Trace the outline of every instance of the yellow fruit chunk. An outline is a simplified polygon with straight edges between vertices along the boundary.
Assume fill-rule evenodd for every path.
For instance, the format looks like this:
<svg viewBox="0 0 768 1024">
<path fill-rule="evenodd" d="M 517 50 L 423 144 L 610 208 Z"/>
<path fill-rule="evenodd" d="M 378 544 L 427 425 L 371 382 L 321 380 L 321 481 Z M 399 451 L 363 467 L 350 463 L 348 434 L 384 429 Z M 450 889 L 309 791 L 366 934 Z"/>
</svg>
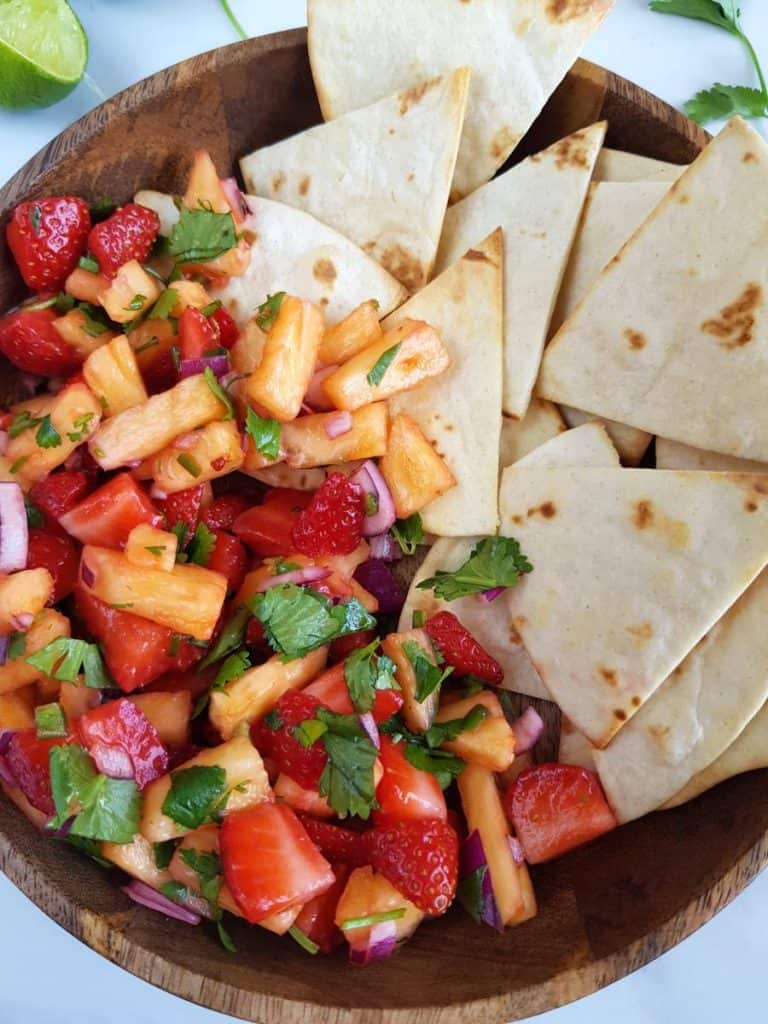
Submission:
<svg viewBox="0 0 768 1024">
<path fill-rule="evenodd" d="M 101 404 L 104 417 L 113 416 L 135 406 L 145 403 L 148 397 L 134 352 L 126 336 L 120 335 L 92 352 L 85 361 L 83 372 L 86 382 Z"/>
<path fill-rule="evenodd" d="M 76 268 L 65 281 L 65 292 L 79 301 L 87 302 L 95 305 L 99 305 L 101 293 L 108 289 L 110 283 L 107 277 L 99 273 L 93 273 L 81 268 Z"/>
<path fill-rule="evenodd" d="M 31 728 L 35 726 L 34 713 L 35 689 L 30 685 L 9 693 L 0 693 L 0 732 L 7 730 L 17 730 Z"/>
<path fill-rule="evenodd" d="M 176 341 L 176 336 L 172 322 L 166 319 L 158 318 L 151 318 L 144 321 L 130 332 L 127 337 L 136 358 L 137 364 L 142 374 L 146 374 L 155 362 L 168 353 Z"/>
<path fill-rule="evenodd" d="M 288 775 L 280 772 L 274 785 L 274 793 L 277 800 L 287 804 L 295 810 L 310 814 L 315 817 L 322 818 L 334 818 L 336 813 L 331 807 L 325 797 L 320 796 L 317 791 L 303 788 Z"/>
<path fill-rule="evenodd" d="M 85 383 L 77 383 L 63 389 L 57 396 L 33 399 L 15 406 L 10 411 L 16 414 L 27 410 L 33 418 L 41 420 L 48 415 L 55 434 L 50 431 L 47 424 L 34 425 L 9 441 L 5 454 L 24 486 L 30 484 L 45 476 L 68 459 L 76 447 L 93 435 L 99 425 L 101 417 L 101 405 Z M 41 447 L 40 440 L 44 440 L 50 447 Z"/>
<path fill-rule="evenodd" d="M 168 870 L 158 868 L 155 861 L 153 846 L 151 842 L 141 834 L 137 834 L 130 844 L 118 844 L 106 842 L 101 843 L 101 855 L 106 859 L 120 868 L 129 875 L 142 881 L 156 889 L 165 883 L 172 881 L 172 877 Z"/>
<path fill-rule="evenodd" d="M 326 366 L 344 363 L 359 352 L 380 340 L 383 336 L 379 320 L 378 304 L 374 299 L 362 303 L 348 314 L 344 319 L 326 329 L 319 349 L 319 361 Z"/>
<path fill-rule="evenodd" d="M 392 422 L 387 450 L 380 464 L 380 469 L 393 496 L 398 518 L 406 518 L 420 510 L 432 500 L 455 485 L 455 479 L 444 461 L 432 446 L 413 419 L 404 414 L 399 414 Z"/>
<path fill-rule="evenodd" d="M 484 690 L 470 697 L 441 706 L 434 719 L 437 723 L 463 718 L 479 705 L 484 707 L 490 713 L 474 730 L 462 732 L 455 740 L 444 743 L 443 748 L 468 762 L 476 764 L 495 772 L 505 771 L 514 761 L 515 738 L 511 727 L 506 720 L 501 704 L 495 694 Z"/>
<path fill-rule="evenodd" d="M 198 282 L 183 279 L 169 284 L 168 288 L 176 295 L 175 305 L 170 309 L 170 315 L 178 318 L 186 308 L 202 309 L 209 305 L 212 301 L 205 287 Z"/>
<path fill-rule="evenodd" d="M 41 671 L 28 663 L 25 658 L 39 651 L 58 637 L 70 637 L 70 624 L 68 618 L 53 609 L 44 608 L 34 619 L 24 637 L 24 650 L 14 658 L 8 660 L 0 668 L 0 694 L 9 693 L 38 680 L 46 678 Z M 51 681 L 58 686 L 58 681 Z"/>
<path fill-rule="evenodd" d="M 118 323 L 127 323 L 147 312 L 152 307 L 159 296 L 162 289 L 157 279 L 146 271 L 136 259 L 127 262 L 119 269 L 107 288 L 99 293 L 98 301 L 104 308 L 112 320 Z"/>
<path fill-rule="evenodd" d="M 201 429 L 181 435 L 174 440 L 171 445 L 154 455 L 143 463 L 135 473 L 141 478 L 153 478 L 157 488 L 167 494 L 174 493 L 233 472 L 239 469 L 245 458 L 238 428 L 234 421 L 210 423 Z"/>
<path fill-rule="evenodd" d="M 34 568 L 20 571 L 10 575 L 0 577 L 0 634 L 7 634 L 15 630 L 24 631 L 22 624 L 27 616 L 36 617 L 45 607 L 53 594 L 53 578 L 46 568 Z"/>
<path fill-rule="evenodd" d="M 414 667 L 405 649 L 406 645 L 415 644 L 433 664 L 437 664 L 432 643 L 427 633 L 422 629 L 414 629 L 407 632 L 389 634 L 382 642 L 382 651 L 396 664 L 395 677 L 401 689 L 404 702 L 402 711 L 406 724 L 411 731 L 418 732 L 426 731 L 432 724 L 437 708 L 439 697 L 439 687 L 422 701 L 417 700 L 417 680 Z"/>
<path fill-rule="evenodd" d="M 326 425 L 337 413 L 324 413 L 305 416 L 283 425 L 281 442 L 285 450 L 288 464 L 291 468 L 302 469 L 383 456 L 387 449 L 389 425 L 389 415 L 386 403 L 382 402 L 363 407 L 351 413 L 352 425 L 350 430 L 333 438 L 328 437 Z"/>
<path fill-rule="evenodd" d="M 140 524 L 132 529 L 128 537 L 124 551 L 125 558 L 134 566 L 140 568 L 158 569 L 167 572 L 171 572 L 175 566 L 178 543 L 178 538 L 176 534 L 158 529 L 147 524 Z"/>
<path fill-rule="evenodd" d="M 230 351 L 232 368 L 239 373 L 251 374 L 261 361 L 267 335 L 252 319 L 245 326 Z"/>
<path fill-rule="evenodd" d="M 182 205 L 190 209 L 206 209 L 218 213 L 229 213 L 231 210 L 212 159 L 207 151 L 200 149 L 193 152 L 193 160 L 186 191 L 182 199 Z"/>
<path fill-rule="evenodd" d="M 376 873 L 372 867 L 361 867 L 353 870 L 349 877 L 336 909 L 335 922 L 340 927 L 350 920 L 404 908 L 405 914 L 394 922 L 398 941 L 402 941 L 412 934 L 424 918 L 423 912 L 407 899 L 382 875 Z M 372 925 L 343 930 L 343 934 L 351 946 L 362 948 L 369 944 Z"/>
<path fill-rule="evenodd" d="M 88 327 L 88 321 L 84 312 L 78 309 L 72 309 L 65 315 L 57 319 L 52 323 L 54 328 L 64 341 L 82 356 L 86 357 L 116 336 L 114 333 L 102 328 L 100 333 L 95 333 L 93 329 Z"/>
<path fill-rule="evenodd" d="M 168 746 L 181 746 L 189 742 L 189 726 L 192 709 L 192 700 L 190 690 L 180 690 L 173 692 L 156 692 L 135 694 L 127 698 L 138 707 L 158 732 L 161 741 Z"/>
</svg>

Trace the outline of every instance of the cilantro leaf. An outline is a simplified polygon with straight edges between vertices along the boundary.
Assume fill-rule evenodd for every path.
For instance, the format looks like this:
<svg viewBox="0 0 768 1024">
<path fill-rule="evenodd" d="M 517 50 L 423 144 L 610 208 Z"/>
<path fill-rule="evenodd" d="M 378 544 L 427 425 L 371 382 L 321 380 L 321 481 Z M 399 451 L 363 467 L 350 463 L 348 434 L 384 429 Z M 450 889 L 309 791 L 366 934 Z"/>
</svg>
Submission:
<svg viewBox="0 0 768 1024">
<path fill-rule="evenodd" d="M 246 415 L 245 432 L 250 436 L 257 451 L 272 461 L 276 460 L 280 455 L 281 435 L 281 423 L 274 419 L 264 418 L 256 414 L 252 409 L 248 407 Z"/>
<path fill-rule="evenodd" d="M 364 648 L 355 651 L 344 661 L 344 676 L 352 704 L 357 712 L 363 714 L 368 712 L 373 708 L 376 690 L 391 689 L 401 689 L 394 678 L 395 664 L 388 656 L 374 654 L 380 642 L 378 638 Z"/>
<path fill-rule="evenodd" d="M 171 786 L 162 804 L 162 812 L 183 828 L 194 829 L 213 820 L 227 792 L 227 780 L 225 770 L 219 766 L 194 765 L 188 768 L 171 772 Z"/>
<path fill-rule="evenodd" d="M 366 376 L 368 384 L 376 387 L 380 385 L 389 367 L 396 356 L 402 342 L 398 342 L 383 352 Z"/>
<path fill-rule="evenodd" d="M 220 858 L 215 851 L 199 851 L 192 848 L 180 850 L 180 859 L 197 874 L 200 885 L 200 893 L 208 902 L 215 905 L 218 901 L 223 880 L 222 875 Z"/>
<path fill-rule="evenodd" d="M 435 649 L 430 653 L 414 640 L 403 643 L 403 650 L 412 666 L 416 680 L 416 687 L 415 698 L 418 703 L 422 703 L 437 690 L 440 685 L 454 671 L 451 666 L 441 671 L 440 667 L 443 663 L 442 655 Z"/>
<path fill-rule="evenodd" d="M 316 715 L 317 720 L 327 727 L 321 739 L 326 751 L 328 759 L 320 778 L 318 788 L 320 794 L 325 797 L 338 816 L 356 815 L 367 820 L 372 809 L 376 808 L 374 766 L 378 752 L 363 729 L 356 715 L 340 715 L 319 706 Z"/>
<path fill-rule="evenodd" d="M 250 609 L 245 606 L 240 606 L 224 626 L 215 644 L 200 663 L 199 668 L 203 669 L 233 652 L 242 645 L 247 625 L 251 615 Z"/>
<path fill-rule="evenodd" d="M 316 719 L 310 719 L 302 722 L 293 728 L 293 733 L 296 738 L 302 747 L 306 748 L 310 747 L 327 732 L 327 726 Z"/>
<path fill-rule="evenodd" d="M 83 254 L 78 261 L 78 267 L 94 274 L 100 274 L 100 266 L 97 260 L 92 257 Z"/>
<path fill-rule="evenodd" d="M 216 535 L 201 521 L 196 528 L 195 532 L 186 549 L 189 561 L 203 567 L 207 566 L 216 545 L 217 541 Z"/>
<path fill-rule="evenodd" d="M 153 844 L 153 853 L 155 864 L 159 870 L 166 870 L 176 850 L 177 842 L 174 838 L 161 842 L 157 842 Z"/>
<path fill-rule="evenodd" d="M 68 730 L 66 717 L 60 703 L 50 703 L 37 706 L 34 711 L 34 717 L 38 739 L 65 737 Z"/>
<path fill-rule="evenodd" d="M 485 878 L 488 871 L 488 864 L 482 864 L 476 869 L 462 878 L 457 887 L 456 897 L 467 912 L 477 924 L 482 923 L 485 900 L 483 890 Z"/>
<path fill-rule="evenodd" d="M 24 498 L 27 521 L 29 527 L 38 528 L 44 526 L 44 517 L 41 511 L 32 501 L 27 494 Z"/>
<path fill-rule="evenodd" d="M 40 650 L 27 657 L 26 661 L 49 677 L 73 683 L 77 681 L 78 676 L 82 671 L 86 687 L 98 689 L 110 688 L 113 684 L 106 670 L 98 644 L 90 644 L 83 640 L 64 637 L 58 637 Z"/>
<path fill-rule="evenodd" d="M 69 834 L 123 844 L 131 842 L 139 829 L 141 798 L 134 780 L 114 779 L 97 773 L 87 752 L 78 745 L 53 747 L 50 753 L 50 769 L 52 794 L 57 814 L 52 823 L 53 827 L 60 828 L 73 814 L 75 818 Z"/>
<path fill-rule="evenodd" d="M 701 91 L 683 105 L 688 117 L 700 124 L 738 114 L 747 118 L 759 118 L 767 115 L 766 98 L 759 89 L 743 86 L 730 86 L 717 83 L 709 89 Z"/>
<path fill-rule="evenodd" d="M 225 406 L 226 412 L 222 418 L 225 422 L 234 419 L 234 410 L 231 399 L 218 380 L 212 370 L 210 366 L 206 366 L 203 375 L 209 388 L 216 398 Z"/>
<path fill-rule="evenodd" d="M 652 11 L 665 14 L 677 15 L 695 20 L 705 21 L 732 32 L 738 13 L 733 1 L 725 0 L 721 3 L 716 0 L 651 0 L 649 6 Z"/>
<path fill-rule="evenodd" d="M 90 412 L 77 417 L 73 421 L 72 425 L 73 431 L 67 433 L 68 439 L 73 442 L 80 442 L 86 438 L 90 432 L 90 425 L 95 413 Z"/>
<path fill-rule="evenodd" d="M 405 555 L 413 555 L 417 547 L 423 540 L 423 525 L 419 513 L 415 513 L 406 519 L 402 520 L 397 520 L 390 530 Z"/>
<path fill-rule="evenodd" d="M 488 709 L 479 704 L 474 707 L 463 717 L 433 724 L 424 734 L 424 738 L 428 747 L 432 749 L 440 746 L 444 743 L 454 740 L 462 733 L 475 730 L 489 715 Z"/>
<path fill-rule="evenodd" d="M 217 690 L 223 689 L 227 684 L 241 677 L 251 666 L 251 661 L 248 651 L 242 649 L 228 656 L 219 669 L 212 685 L 212 689 Z"/>
<path fill-rule="evenodd" d="M 192 477 L 196 479 L 200 476 L 202 471 L 200 466 L 193 456 L 192 456 L 187 453 L 183 453 L 177 456 L 177 461 L 179 465 L 189 473 Z"/>
<path fill-rule="evenodd" d="M 522 574 L 530 573 L 534 569 L 521 551 L 519 542 L 512 538 L 500 537 L 488 537 L 478 543 L 465 563 L 452 573 L 440 570 L 434 576 L 419 582 L 418 589 L 433 589 L 436 597 L 448 601 L 498 587 L 514 587 Z"/>
<path fill-rule="evenodd" d="M 446 789 L 451 783 L 464 770 L 464 761 L 447 751 L 431 748 L 427 744 L 423 734 L 412 733 L 403 726 L 395 716 L 379 726 L 380 732 L 391 736 L 394 742 L 404 742 L 404 754 L 409 763 L 420 770 L 429 772 L 435 776 L 442 789 Z"/>
<path fill-rule="evenodd" d="M 273 325 L 279 313 L 284 298 L 286 293 L 282 291 L 267 296 L 266 300 L 259 305 L 254 319 L 258 327 L 267 332 Z"/>
<path fill-rule="evenodd" d="M 40 448 L 47 449 L 54 448 L 60 446 L 62 442 L 60 435 L 52 423 L 50 415 L 45 415 L 41 420 L 35 436 L 36 443 Z"/>
<path fill-rule="evenodd" d="M 33 417 L 28 409 L 23 411 L 14 415 L 7 430 L 9 438 L 14 439 L 26 430 L 38 425 L 42 419 Z"/>
<path fill-rule="evenodd" d="M 149 318 L 153 318 L 168 319 L 176 305 L 179 298 L 179 293 L 176 289 L 170 288 L 166 288 L 160 295 L 149 314 Z"/>
<path fill-rule="evenodd" d="M 217 213 L 211 210 L 181 208 L 179 221 L 175 224 L 168 241 L 168 250 L 178 264 L 191 263 L 204 263 L 212 260 L 231 249 L 238 243 L 232 213 Z"/>
<path fill-rule="evenodd" d="M 14 660 L 23 656 L 26 650 L 26 637 L 24 633 L 19 631 L 15 631 L 10 634 L 10 640 L 7 655 L 8 660 Z"/>
</svg>

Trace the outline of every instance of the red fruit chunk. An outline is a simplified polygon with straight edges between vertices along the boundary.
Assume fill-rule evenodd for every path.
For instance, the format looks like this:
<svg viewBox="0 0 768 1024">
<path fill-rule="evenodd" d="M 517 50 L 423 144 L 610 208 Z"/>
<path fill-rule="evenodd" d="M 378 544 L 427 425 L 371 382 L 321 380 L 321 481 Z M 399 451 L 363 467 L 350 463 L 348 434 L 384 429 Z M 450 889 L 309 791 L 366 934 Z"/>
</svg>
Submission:
<svg viewBox="0 0 768 1024">
<path fill-rule="evenodd" d="M 31 528 L 29 534 L 27 568 L 46 568 L 53 578 L 54 589 L 49 603 L 56 604 L 71 593 L 76 583 L 79 564 L 79 555 L 72 541 L 67 537 L 43 529 Z"/>
<path fill-rule="evenodd" d="M 327 761 L 327 755 L 321 742 L 316 742 L 306 749 L 294 735 L 294 728 L 307 720 L 314 718 L 320 703 L 317 699 L 299 690 L 288 690 L 279 700 L 275 709 L 281 721 L 279 728 L 273 730 L 263 719 L 252 728 L 252 736 L 254 744 L 260 752 L 274 761 L 279 769 L 304 788 L 316 790 L 320 777 Z"/>
<path fill-rule="evenodd" d="M 178 321 L 178 335 L 182 359 L 196 359 L 202 357 L 205 352 L 217 348 L 220 344 L 217 325 L 211 318 L 207 317 L 200 311 L 190 306 L 183 311 Z"/>
<path fill-rule="evenodd" d="M 215 499 L 203 514 L 202 520 L 208 528 L 215 531 L 222 530 L 231 531 L 236 519 L 249 508 L 251 503 L 245 498 L 237 494 L 226 494 Z"/>
<path fill-rule="evenodd" d="M 435 916 L 446 913 L 454 898 L 458 880 L 458 861 L 459 847 L 457 834 L 446 822 L 438 820 L 401 821 L 393 826 L 375 828 L 367 835 L 371 865 L 408 899 L 425 913 Z"/>
<path fill-rule="evenodd" d="M 615 828 L 617 822 L 606 800 L 596 774 L 578 766 L 555 763 L 532 765 L 524 770 L 507 791 L 503 799 L 505 810 L 521 844 L 527 861 L 533 864 L 552 859 Z"/>
<path fill-rule="evenodd" d="M 344 889 L 349 871 L 345 865 L 333 864 L 332 868 L 335 878 L 334 884 L 326 891 L 305 904 L 293 925 L 315 944 L 321 953 L 330 953 L 344 941 L 343 934 L 335 922 L 335 914 L 337 905 Z"/>
<path fill-rule="evenodd" d="M 7 229 L 7 240 L 25 283 L 30 289 L 46 292 L 55 292 L 62 288 L 67 277 L 75 268 L 80 257 L 85 252 L 90 226 L 89 208 L 83 199 L 67 196 L 58 196 L 20 203 L 15 209 Z"/>
<path fill-rule="evenodd" d="M 188 529 L 187 540 L 193 534 L 200 520 L 206 500 L 210 493 L 210 485 L 200 484 L 175 493 L 163 499 L 155 499 L 156 505 L 165 518 L 167 528 L 171 529 L 179 523 L 185 523 Z"/>
<path fill-rule="evenodd" d="M 64 377 L 76 370 L 83 363 L 83 357 L 71 346 L 64 341 L 52 325 L 57 316 L 51 308 L 37 310 L 19 309 L 0 318 L 0 352 L 22 371 L 47 377 Z"/>
<path fill-rule="evenodd" d="M 336 662 L 345 660 L 348 655 L 361 648 L 368 646 L 373 640 L 377 634 L 375 630 L 363 630 L 358 632 L 349 634 L 338 638 L 331 643 L 329 651 L 329 661 Z"/>
<path fill-rule="evenodd" d="M 299 818 L 313 843 L 329 861 L 343 863 L 352 867 L 361 867 L 370 863 L 367 842 L 368 832 L 357 831 L 314 818 L 307 814 L 299 813 Z"/>
<path fill-rule="evenodd" d="M 60 520 L 62 526 L 82 543 L 113 548 L 123 548 L 132 529 L 137 525 L 146 524 L 157 527 L 162 525 L 162 517 L 129 473 L 121 473 L 111 479 L 62 516 Z"/>
<path fill-rule="evenodd" d="M 292 528 L 300 512 L 306 508 L 311 499 L 311 493 L 285 488 L 275 488 L 267 493 L 263 504 L 251 508 L 237 517 L 232 528 L 236 535 L 255 553 L 264 557 L 271 557 L 289 554 L 294 548 L 292 540 Z"/>
<path fill-rule="evenodd" d="M 264 802 L 245 809 L 232 811 L 224 816 L 220 839 L 220 852 L 224 879 L 245 918 L 251 923 L 258 923 L 270 915 L 308 902 L 331 887 L 336 880 L 331 866 L 319 853 L 291 808 L 285 805 Z"/>
<path fill-rule="evenodd" d="M 237 538 L 230 534 L 222 531 L 215 531 L 216 537 L 216 542 L 206 566 L 210 570 L 218 572 L 225 576 L 228 581 L 228 590 L 230 594 L 237 591 L 243 583 L 248 567 L 248 557 L 242 543 Z"/>
<path fill-rule="evenodd" d="M 353 714 L 354 710 L 345 677 L 344 665 L 340 663 L 327 670 L 301 692 L 314 697 L 330 710 L 342 714 Z M 399 691 L 391 690 L 376 690 L 372 712 L 376 724 L 384 722 L 402 708 L 403 698 Z"/>
<path fill-rule="evenodd" d="M 341 555 L 351 553 L 360 543 L 365 515 L 364 497 L 361 489 L 342 473 L 333 472 L 315 493 L 306 509 L 300 513 L 292 529 L 293 548 L 311 557 L 321 555 Z"/>
<path fill-rule="evenodd" d="M 50 750 L 67 742 L 65 739 L 38 739 L 35 728 L 15 731 L 5 755 L 6 763 L 16 779 L 22 792 L 33 806 L 46 815 L 54 815 L 55 809 L 51 788 L 49 762 Z"/>
<path fill-rule="evenodd" d="M 375 793 L 380 808 L 373 811 L 373 820 L 377 825 L 386 826 L 405 820 L 420 819 L 436 819 L 445 820 L 447 813 L 445 799 L 439 783 L 433 774 L 417 768 L 408 761 L 404 753 L 404 743 L 395 743 L 388 736 L 382 735 L 379 757 L 385 771 Z"/>
<path fill-rule="evenodd" d="M 98 707 L 82 715 L 77 721 L 77 729 L 99 772 L 112 778 L 121 779 L 134 779 L 140 790 L 168 770 L 168 754 L 154 726 L 132 701 L 121 698 Z"/>
<path fill-rule="evenodd" d="M 457 676 L 472 674 L 491 684 L 500 684 L 503 680 L 503 669 L 496 659 L 491 656 L 451 612 L 441 611 L 426 622 L 425 629 L 447 664 L 453 667 Z"/>
<path fill-rule="evenodd" d="M 98 261 L 101 273 L 111 279 L 123 265 L 133 259 L 143 262 L 147 259 L 159 232 L 160 222 L 156 213 L 152 210 L 134 203 L 129 203 L 119 208 L 105 220 L 95 225 L 88 236 L 88 247 L 94 258 Z"/>
<path fill-rule="evenodd" d="M 209 319 L 215 323 L 218 330 L 218 344 L 230 350 L 239 337 L 239 329 L 236 322 L 229 312 L 222 305 L 210 315 Z"/>
<path fill-rule="evenodd" d="M 30 492 L 30 498 L 33 503 L 44 515 L 49 522 L 58 526 L 58 520 L 65 513 L 69 511 L 84 499 L 90 489 L 90 484 L 88 474 L 81 470 L 69 470 L 63 469 L 55 472 L 34 484 Z"/>
</svg>

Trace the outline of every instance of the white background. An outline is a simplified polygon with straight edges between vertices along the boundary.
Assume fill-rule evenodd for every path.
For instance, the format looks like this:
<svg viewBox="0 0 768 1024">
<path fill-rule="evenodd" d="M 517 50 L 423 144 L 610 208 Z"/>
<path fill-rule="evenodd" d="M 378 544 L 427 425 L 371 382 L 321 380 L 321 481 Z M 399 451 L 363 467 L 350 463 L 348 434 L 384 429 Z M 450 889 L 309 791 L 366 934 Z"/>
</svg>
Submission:
<svg viewBox="0 0 768 1024">
<path fill-rule="evenodd" d="M 538 1018 L 541 1024 L 712 1024 L 765 1020 L 764 976 L 768 945 L 765 920 L 768 909 L 768 874 L 700 932 L 645 969 L 588 999 Z M 138 981 L 83 947 L 51 922 L 0 875 L 0 1024 L 226 1024 L 229 1018 L 194 1007 Z M 68 99 L 47 111 L 0 112 L 0 181 L 6 180 L 27 159 L 67 125 L 105 97 L 174 62 L 235 40 L 234 34 L 216 0 L 72 0 L 91 40 L 89 75 L 94 84 L 82 83 Z M 641 84 L 676 106 L 715 81 L 742 85 L 752 81 L 749 63 L 734 39 L 706 25 L 648 13 L 645 0 L 616 0 L 616 8 L 584 55 Z M 304 24 L 304 0 L 231 0 L 247 32 L 256 35 Z M 742 0 L 744 24 L 768 66 L 768 4 L 763 0 Z"/>
</svg>

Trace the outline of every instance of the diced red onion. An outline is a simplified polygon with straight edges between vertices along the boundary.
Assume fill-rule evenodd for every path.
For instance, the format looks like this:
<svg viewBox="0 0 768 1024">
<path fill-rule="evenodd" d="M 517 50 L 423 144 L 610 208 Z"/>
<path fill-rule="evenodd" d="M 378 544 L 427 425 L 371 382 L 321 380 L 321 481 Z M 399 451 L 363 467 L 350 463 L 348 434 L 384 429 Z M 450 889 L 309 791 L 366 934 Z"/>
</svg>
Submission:
<svg viewBox="0 0 768 1024">
<path fill-rule="evenodd" d="M 394 952 L 397 942 L 397 929 L 395 920 L 390 920 L 377 923 L 371 926 L 366 943 L 363 947 L 351 946 L 349 956 L 350 962 L 357 965 L 364 966 L 370 963 L 387 958 Z"/>
<path fill-rule="evenodd" d="M 241 191 L 234 177 L 221 179 L 221 185 L 231 209 L 235 220 L 239 223 L 252 213 L 252 211 L 245 197 Z"/>
<path fill-rule="evenodd" d="M 4 756 L 0 756 L 0 781 L 9 788 L 14 788 L 18 785 L 18 781 L 6 760 Z"/>
<path fill-rule="evenodd" d="M 405 594 L 395 579 L 384 561 L 377 559 L 368 559 L 355 569 L 354 578 L 359 584 L 379 601 L 379 611 L 385 614 L 399 614 L 405 602 Z"/>
<path fill-rule="evenodd" d="M 480 833 L 475 829 L 462 844 L 460 851 L 460 863 L 459 878 L 463 879 L 483 867 L 488 868 L 487 861 Z M 490 870 L 486 870 L 483 877 L 481 893 L 482 899 L 480 910 L 480 920 L 499 931 L 503 931 L 503 924 L 494 893 L 490 874 Z"/>
<path fill-rule="evenodd" d="M 89 753 L 100 773 L 110 778 L 117 779 L 133 779 L 135 774 L 133 762 L 127 751 L 118 746 L 114 746 L 104 743 L 94 742 L 89 747 Z"/>
<path fill-rule="evenodd" d="M 91 587 L 94 585 L 96 578 L 95 574 L 91 568 L 83 561 L 81 564 L 81 578 L 83 582 L 87 587 Z"/>
<path fill-rule="evenodd" d="M 70 832 L 75 820 L 76 815 L 71 815 L 59 828 L 49 828 L 46 824 L 45 831 L 47 835 L 53 838 L 66 839 Z"/>
<path fill-rule="evenodd" d="M 277 585 L 291 583 L 299 586 L 314 583 L 326 578 L 332 573 L 329 569 L 317 566 L 309 566 L 270 577 L 259 586 L 256 592 L 263 592 Z"/>
<path fill-rule="evenodd" d="M 188 924 L 197 925 L 201 922 L 201 915 L 194 911 L 173 901 L 159 892 L 138 879 L 134 879 L 126 885 L 122 887 L 122 891 L 137 904 Z"/>
<path fill-rule="evenodd" d="M 32 624 L 34 617 L 31 613 L 22 613 L 18 615 L 11 616 L 10 621 L 14 630 L 21 632 L 26 632 Z"/>
<path fill-rule="evenodd" d="M 0 756 L 4 755 L 7 751 L 11 741 L 16 731 L 13 729 L 4 729 L 0 731 Z"/>
<path fill-rule="evenodd" d="M 393 497 L 377 465 L 372 460 L 368 460 L 352 475 L 351 480 L 374 498 L 376 503 L 376 511 L 364 519 L 363 536 L 373 536 L 384 533 L 392 526 L 396 519 L 396 512 Z"/>
<path fill-rule="evenodd" d="M 27 563 L 28 551 L 28 526 L 23 493 L 18 483 L 12 482 L 0 482 L 0 573 L 8 573 L 24 569 Z"/>
<path fill-rule="evenodd" d="M 310 381 L 308 388 L 304 397 L 304 402 L 315 411 L 326 411 L 333 408 L 333 404 L 327 396 L 322 385 L 325 379 L 338 369 L 338 365 L 333 364 L 316 370 Z"/>
<path fill-rule="evenodd" d="M 378 751 L 380 748 L 380 738 L 378 729 L 372 712 L 369 712 L 359 715 L 359 720 L 361 725 L 374 746 Z"/>
<path fill-rule="evenodd" d="M 8 432 L 0 429 L 0 455 L 4 455 L 7 449 L 9 438 Z"/>
<path fill-rule="evenodd" d="M 332 440 L 350 431 L 353 425 L 352 413 L 348 411 L 340 411 L 329 415 L 324 422 L 324 427 L 327 437 Z"/>
<path fill-rule="evenodd" d="M 509 847 L 514 861 L 517 866 L 522 866 L 525 862 L 525 857 L 522 846 L 517 838 L 510 835 L 508 838 Z"/>
<path fill-rule="evenodd" d="M 173 442 L 173 447 L 181 451 L 190 451 L 195 447 L 199 440 L 199 435 L 193 430 L 177 436 Z"/>
<path fill-rule="evenodd" d="M 154 499 L 161 500 L 166 500 L 168 497 L 168 493 L 157 486 L 153 483 L 150 489 L 150 497 Z"/>
<path fill-rule="evenodd" d="M 497 599 L 507 588 L 503 587 L 496 587 L 480 592 L 478 596 L 483 602 L 489 603 Z"/>
<path fill-rule="evenodd" d="M 76 471 L 83 468 L 83 449 L 79 446 L 69 455 L 64 464 L 64 468 L 71 471 Z"/>
<path fill-rule="evenodd" d="M 221 378 L 231 371 L 229 355 L 224 353 L 215 355 L 181 360 L 179 367 L 179 375 L 181 379 L 204 373 L 206 368 L 210 368 L 217 378 Z"/>
<path fill-rule="evenodd" d="M 544 730 L 544 723 L 541 715 L 530 705 L 521 716 L 510 723 L 515 736 L 515 754 L 520 754 L 529 751 L 539 740 Z"/>
<path fill-rule="evenodd" d="M 0 637 L 0 667 L 6 663 L 10 641 L 9 634 L 4 636 Z"/>
<path fill-rule="evenodd" d="M 300 409 L 301 412 L 307 414 L 313 414 L 317 411 L 307 404 L 306 401 L 302 401 Z"/>
<path fill-rule="evenodd" d="M 374 559 L 379 559 L 386 562 L 398 561 L 404 556 L 399 545 L 391 533 L 383 533 L 369 538 L 370 557 Z"/>
</svg>

